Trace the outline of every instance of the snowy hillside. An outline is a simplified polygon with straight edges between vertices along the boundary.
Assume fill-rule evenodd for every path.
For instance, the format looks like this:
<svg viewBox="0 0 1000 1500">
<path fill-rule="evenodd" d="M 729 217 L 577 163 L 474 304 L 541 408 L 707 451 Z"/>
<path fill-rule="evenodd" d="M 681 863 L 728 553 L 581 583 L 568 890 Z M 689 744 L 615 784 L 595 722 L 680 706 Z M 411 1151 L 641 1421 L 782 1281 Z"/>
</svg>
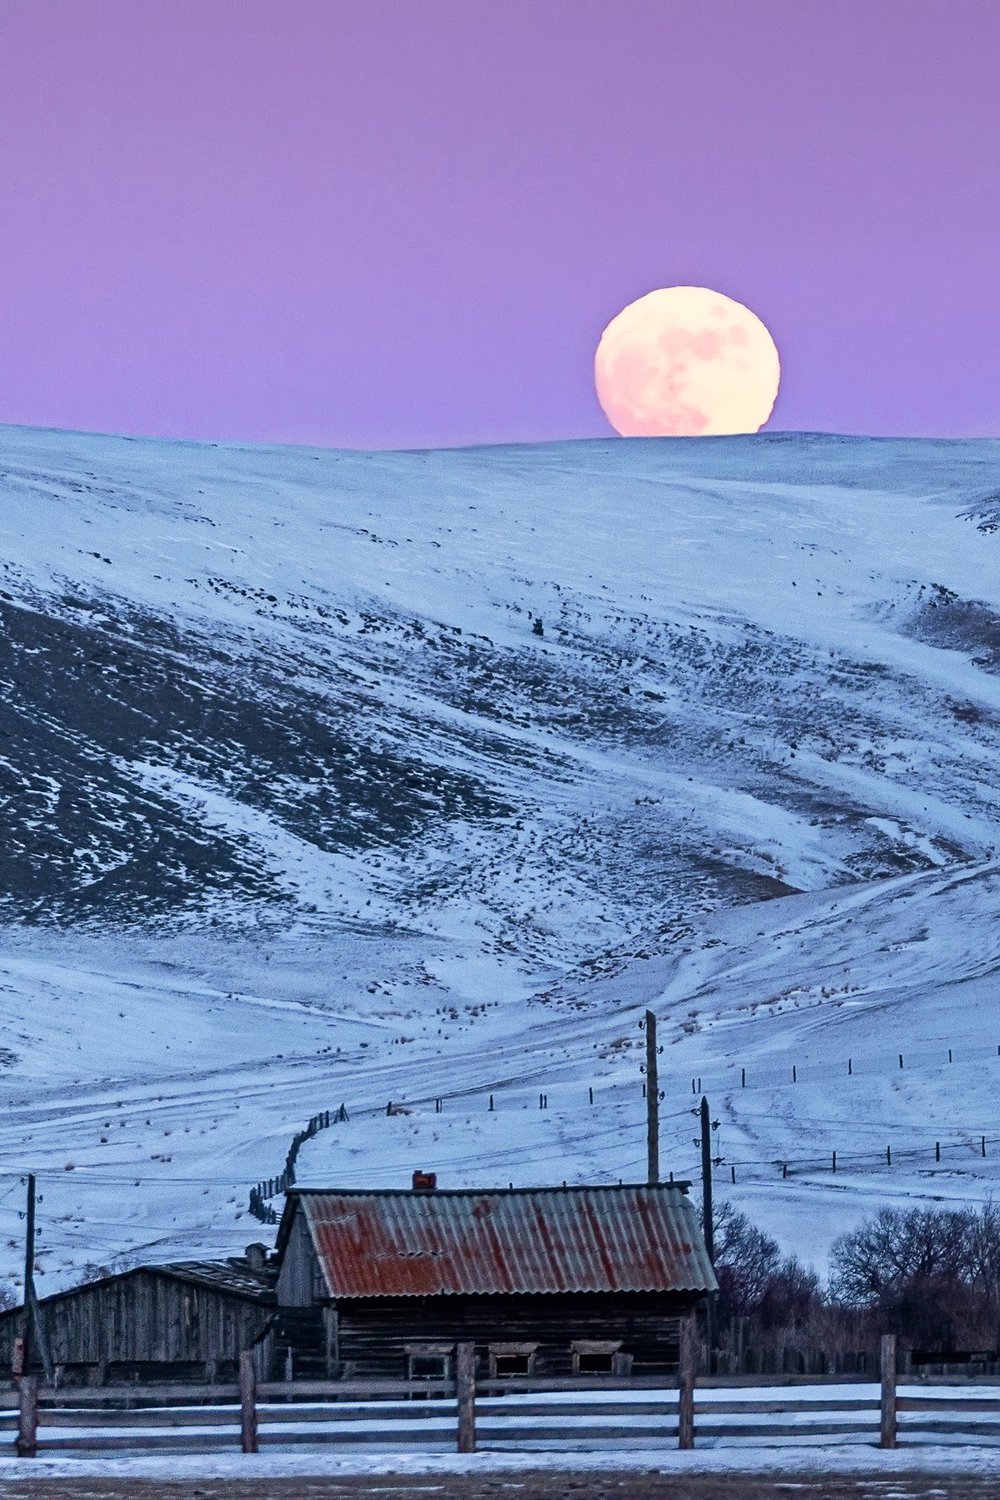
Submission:
<svg viewBox="0 0 1000 1500">
<path fill-rule="evenodd" d="M 356 454 L 107 438 L 0 428 L 0 684 L 2 1098 L 0 1220 L 9 1276 L 18 1264 L 20 1172 L 38 1169 L 46 1290 L 120 1251 L 158 1258 L 236 1250 L 263 1231 L 245 1212 L 248 1184 L 280 1172 L 290 1136 L 311 1114 L 346 1102 L 350 1118 L 303 1147 L 298 1180 L 403 1183 L 414 1166 L 436 1167 L 448 1183 L 635 1177 L 643 1172 L 639 1014 L 651 1003 L 664 1024 L 664 1168 L 693 1170 L 692 1083 L 701 1078 L 718 1120 L 718 1188 L 819 1261 L 832 1234 L 882 1196 L 983 1197 L 1000 1164 L 997 896 L 1000 885 L 1000 445 L 778 436 L 692 441 L 619 441 L 426 453 Z"/>
</svg>

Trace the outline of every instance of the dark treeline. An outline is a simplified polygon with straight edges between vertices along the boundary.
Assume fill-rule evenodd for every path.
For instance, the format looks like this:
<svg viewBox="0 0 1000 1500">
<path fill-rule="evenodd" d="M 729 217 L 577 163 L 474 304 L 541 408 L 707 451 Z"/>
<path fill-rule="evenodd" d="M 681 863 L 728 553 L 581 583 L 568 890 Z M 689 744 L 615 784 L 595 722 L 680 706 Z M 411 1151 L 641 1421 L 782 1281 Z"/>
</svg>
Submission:
<svg viewBox="0 0 1000 1500">
<path fill-rule="evenodd" d="M 941 1353 L 1000 1350 L 1000 1205 L 989 1202 L 976 1208 L 901 1210 L 883 1207 L 833 1243 L 830 1275 L 827 1286 L 794 1256 L 783 1256 L 777 1242 L 728 1204 L 716 1217 L 716 1268 L 720 1287 L 717 1318 L 718 1348 L 739 1355 L 745 1348 L 823 1350 L 832 1355 L 875 1347 L 881 1333 L 894 1332 L 906 1349 Z"/>
</svg>

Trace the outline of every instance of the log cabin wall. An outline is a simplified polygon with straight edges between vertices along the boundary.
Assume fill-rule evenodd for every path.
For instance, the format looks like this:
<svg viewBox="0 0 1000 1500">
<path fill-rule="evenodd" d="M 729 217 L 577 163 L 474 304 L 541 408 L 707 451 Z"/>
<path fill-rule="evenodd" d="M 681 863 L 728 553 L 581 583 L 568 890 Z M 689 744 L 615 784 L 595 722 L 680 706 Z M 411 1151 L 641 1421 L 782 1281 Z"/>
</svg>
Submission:
<svg viewBox="0 0 1000 1500">
<path fill-rule="evenodd" d="M 468 1340 L 476 1345 L 478 1376 L 490 1377 L 489 1347 L 498 1344 L 536 1345 L 531 1372 L 542 1377 L 574 1375 L 573 1344 L 584 1342 L 619 1344 L 634 1375 L 671 1373 L 677 1369 L 679 1346 L 679 1320 L 694 1304 L 694 1299 L 667 1293 L 456 1296 L 337 1301 L 338 1372 L 343 1376 L 404 1378 L 408 1372 L 409 1351 L 415 1346 L 451 1345 Z"/>
</svg>

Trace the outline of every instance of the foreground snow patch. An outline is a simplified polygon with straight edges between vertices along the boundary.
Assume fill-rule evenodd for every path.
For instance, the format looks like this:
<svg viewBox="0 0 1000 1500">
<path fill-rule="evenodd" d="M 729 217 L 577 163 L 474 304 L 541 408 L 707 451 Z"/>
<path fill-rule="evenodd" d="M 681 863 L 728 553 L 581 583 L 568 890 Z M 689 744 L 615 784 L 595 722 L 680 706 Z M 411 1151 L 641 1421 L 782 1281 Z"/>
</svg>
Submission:
<svg viewBox="0 0 1000 1500">
<path fill-rule="evenodd" d="M 895 1475 L 962 1475 L 1000 1479 L 1000 1448 L 935 1446 L 887 1451 L 875 1448 L 790 1446 L 783 1449 L 746 1447 L 688 1453 L 654 1450 L 609 1454 L 582 1453 L 439 1455 L 406 1454 L 331 1456 L 324 1448 L 294 1454 L 94 1459 L 0 1459 L 0 1483 L 16 1478 L 50 1478 L 239 1479 L 363 1475 L 466 1474 L 515 1473 L 549 1470 L 571 1473 L 638 1471 L 680 1477 L 708 1474 L 764 1474 L 801 1478 L 809 1476 L 859 1475 L 890 1478 Z"/>
</svg>

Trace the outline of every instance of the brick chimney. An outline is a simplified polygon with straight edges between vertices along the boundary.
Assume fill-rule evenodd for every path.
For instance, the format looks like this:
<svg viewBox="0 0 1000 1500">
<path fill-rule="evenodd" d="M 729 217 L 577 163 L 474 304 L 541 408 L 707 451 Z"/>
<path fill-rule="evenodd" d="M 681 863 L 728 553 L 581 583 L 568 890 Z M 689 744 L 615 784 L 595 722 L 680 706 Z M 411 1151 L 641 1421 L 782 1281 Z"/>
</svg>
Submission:
<svg viewBox="0 0 1000 1500">
<path fill-rule="evenodd" d="M 412 1187 L 413 1191 L 432 1191 L 436 1189 L 437 1183 L 437 1178 L 436 1173 L 418 1170 L 413 1172 L 412 1177 Z"/>
</svg>

